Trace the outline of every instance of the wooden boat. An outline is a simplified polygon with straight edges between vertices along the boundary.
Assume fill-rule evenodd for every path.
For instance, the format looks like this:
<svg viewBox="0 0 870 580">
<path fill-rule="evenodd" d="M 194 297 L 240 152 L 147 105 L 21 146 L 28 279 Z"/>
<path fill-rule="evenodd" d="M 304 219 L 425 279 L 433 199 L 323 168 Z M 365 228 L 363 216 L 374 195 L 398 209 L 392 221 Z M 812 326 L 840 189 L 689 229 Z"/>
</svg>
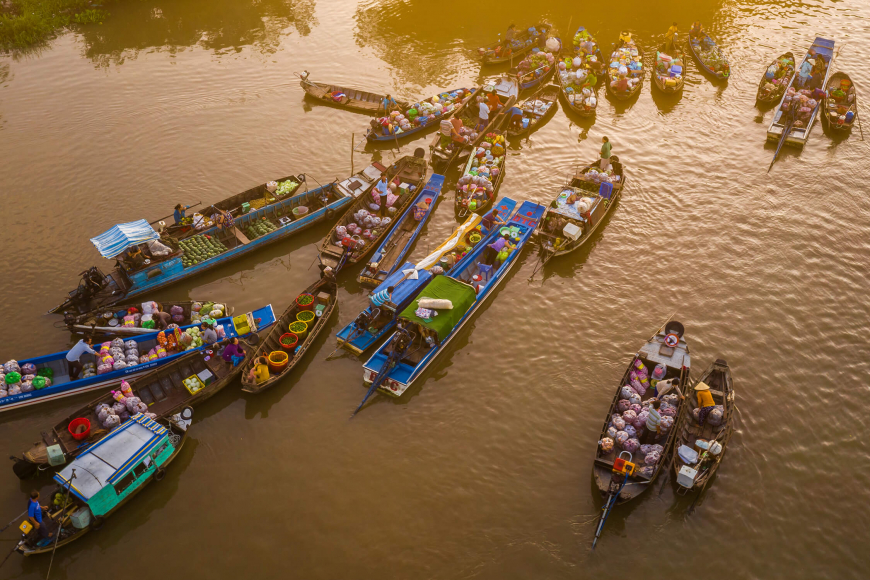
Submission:
<svg viewBox="0 0 870 580">
<path fill-rule="evenodd" d="M 673 444 L 680 427 L 678 418 L 684 404 L 677 398 L 674 425 L 655 443 L 662 447 L 658 461 L 648 465 L 644 459 L 645 455 L 639 450 L 633 453 L 621 451 L 617 444 L 609 452 L 599 446 L 593 466 L 593 478 L 607 504 L 620 505 L 636 498 L 649 488 L 668 463 Z M 618 407 L 623 386 L 631 384 L 631 374 L 636 368 L 636 361 L 640 361 L 650 374 L 657 364 L 666 366 L 666 374 L 662 380 L 678 378 L 682 390 L 689 384 L 690 358 L 688 345 L 683 336 L 684 330 L 683 325 L 675 321 L 670 321 L 642 346 L 632 358 L 616 389 L 616 394 L 606 415 L 599 441 L 607 437 L 613 414 L 621 414 Z M 613 471 L 622 462 L 616 461 L 621 456 L 638 467 L 632 476 Z M 641 397 L 642 403 L 651 401 L 654 391 L 648 388 Z"/>
<path fill-rule="evenodd" d="M 452 303 L 452 309 L 439 311 L 437 316 L 431 319 L 420 318 L 417 314 L 419 299 L 412 302 L 399 314 L 398 329 L 386 343 L 380 347 L 364 365 L 364 382 L 370 386 L 366 399 L 375 389 L 392 397 L 400 397 L 423 373 L 471 318 L 477 310 L 506 278 L 511 269 L 519 263 L 519 257 L 545 210 L 543 206 L 526 200 L 504 228 L 494 228 L 466 257 L 460 266 L 447 275 L 434 277 L 419 293 L 419 297 L 449 299 Z M 483 254 L 503 229 L 514 238 L 516 245 L 501 262 L 496 261 L 487 267 Z"/>
<path fill-rule="evenodd" d="M 580 96 L 578 104 L 578 95 L 583 87 L 582 83 L 578 84 L 576 80 L 568 80 L 568 73 L 575 76 L 578 71 L 571 63 L 571 68 L 567 67 L 568 62 L 567 58 L 565 75 L 556 74 L 555 78 L 564 101 L 569 109 L 581 117 L 592 117 L 596 114 L 598 97 L 597 92 L 598 83 L 606 77 L 602 72 L 607 65 L 601 52 L 600 47 L 594 37 L 581 25 L 575 33 L 575 39 L 580 33 L 585 33 L 585 41 L 592 41 L 595 45 L 595 50 L 592 55 L 588 55 L 577 45 L 573 45 L 573 56 L 586 60 L 580 66 L 588 71 L 593 64 L 596 68 L 596 83 L 589 87 L 595 97 L 593 105 L 587 105 L 584 98 Z"/>
<path fill-rule="evenodd" d="M 546 46 L 537 53 L 533 53 L 529 55 L 519 63 L 518 69 L 523 69 L 526 61 L 530 62 L 529 70 L 525 72 L 518 72 L 519 91 L 531 90 L 547 83 L 554 73 L 557 68 L 558 59 L 562 49 L 562 42 L 560 38 L 553 36 L 548 41 L 552 39 L 558 42 L 558 48 L 554 49 Z M 549 62 L 547 55 L 552 55 L 553 62 Z"/>
<path fill-rule="evenodd" d="M 297 317 L 302 310 L 295 302 L 284 311 L 270 331 L 261 341 L 254 355 L 246 359 L 242 375 L 242 390 L 249 393 L 259 393 L 272 387 L 289 374 L 292 370 L 303 358 L 320 333 L 327 327 L 329 319 L 337 309 L 337 287 L 334 276 L 325 276 L 304 290 L 302 294 L 309 294 L 315 298 L 316 305 L 324 306 L 320 315 L 315 317 L 313 325 L 309 324 L 308 335 L 289 353 L 280 343 L 280 339 L 283 334 L 288 332 L 289 325 L 297 321 Z M 267 357 L 274 351 L 286 352 L 288 356 L 288 363 L 279 370 L 270 370 L 269 377 L 260 383 L 256 381 L 250 372 L 262 357 Z"/>
<path fill-rule="evenodd" d="M 169 353 L 163 358 L 152 357 L 148 360 L 104 373 L 86 377 L 85 371 L 76 381 L 71 381 L 69 375 L 69 364 L 66 358 L 68 349 L 56 353 L 18 361 L 19 365 L 32 364 L 36 367 L 37 374 L 44 372 L 50 375 L 51 384 L 43 388 L 8 395 L 0 398 L 0 412 L 7 411 L 105 388 L 110 385 L 118 384 L 120 380 L 130 380 L 171 363 L 182 355 L 182 353 Z M 261 320 L 254 328 L 266 327 L 275 321 L 270 304 L 246 315 L 216 319 L 216 326 L 222 326 L 228 336 L 240 336 L 253 331 L 239 325 L 247 317 Z M 124 344 L 134 342 L 140 356 L 149 354 L 150 350 L 158 346 L 159 332 L 153 331 L 148 334 L 142 334 L 127 338 Z M 97 357 L 86 352 L 80 359 L 84 366 L 96 369 Z M 180 328 L 183 331 L 199 323 Z M 95 344 L 94 350 L 99 351 L 100 347 Z"/>
<path fill-rule="evenodd" d="M 770 82 L 766 77 L 766 73 L 762 77 L 758 87 L 756 99 L 757 103 L 773 105 L 779 102 L 785 94 L 786 89 L 791 83 L 795 73 L 795 58 L 792 52 L 788 52 L 781 55 L 773 61 L 766 71 L 772 67 L 776 67 L 777 72 L 782 71 L 782 75 L 777 79 L 779 83 L 775 84 L 771 83 L 774 88 L 772 91 L 765 90 L 765 86 Z"/>
<path fill-rule="evenodd" d="M 807 141 L 814 122 L 819 114 L 819 103 L 811 111 L 808 116 L 794 118 L 788 111 L 785 101 L 788 96 L 788 88 L 774 111 L 773 119 L 767 131 L 767 140 L 770 141 L 798 147 L 803 147 Z M 816 57 L 821 56 L 825 61 L 822 87 L 828 86 L 828 79 L 831 73 L 835 42 L 817 36 L 809 50 L 813 50 Z M 808 51 L 796 68 L 799 72 L 803 62 L 814 57 Z M 800 88 L 795 84 L 798 83 L 799 75 L 795 74 L 788 87 Z"/>
<path fill-rule="evenodd" d="M 389 275 L 383 282 L 372 291 L 372 296 L 393 287 L 392 298 L 377 307 L 372 303 L 354 320 L 337 333 L 338 346 L 358 355 L 362 353 L 395 327 L 398 315 L 417 295 L 432 277 L 428 270 L 439 265 L 448 275 L 461 266 L 473 247 L 483 239 L 486 233 L 480 224 L 482 217 L 473 213 L 442 244 L 416 265 L 408 262 Z M 499 201 L 499 206 L 509 216 L 515 206 L 515 201 L 506 198 Z"/>
<path fill-rule="evenodd" d="M 376 115 L 384 112 L 383 104 L 386 94 L 374 93 L 332 84 L 309 81 L 309 73 L 305 70 L 300 76 L 300 85 L 307 96 L 322 104 L 326 104 L 352 111 L 372 115 Z M 400 109 L 407 109 L 407 103 L 395 99 Z"/>
<path fill-rule="evenodd" d="M 499 141 L 496 145 L 487 139 L 492 146 L 490 150 L 494 150 L 497 146 L 501 148 L 502 155 L 498 156 L 493 155 L 493 162 L 483 162 L 489 173 L 479 174 L 481 159 L 485 161 L 486 157 L 478 157 L 486 151 L 483 147 L 476 148 L 476 153 L 468 156 L 462 178 L 458 179 L 456 194 L 454 200 L 454 209 L 458 218 L 465 218 L 469 212 L 483 214 L 490 208 L 496 198 L 499 187 L 504 178 L 506 159 L 506 132 L 496 130 L 488 133 L 498 135 L 492 141 Z M 476 176 L 481 180 L 479 184 L 472 182 Z"/>
<path fill-rule="evenodd" d="M 685 56 L 677 43 L 675 37 L 673 55 L 666 51 L 666 43 L 661 45 L 657 49 L 656 54 L 655 67 L 653 71 L 652 76 L 655 86 L 664 93 L 673 94 L 680 92 L 683 88 L 684 84 L 684 77 L 686 70 L 686 61 Z M 661 57 L 664 55 L 671 57 L 670 63 L 662 63 Z M 680 72 L 675 74 L 671 68 L 675 66 L 680 67 Z"/>
<path fill-rule="evenodd" d="M 508 127 L 506 133 L 509 140 L 526 136 L 543 125 L 555 114 L 559 92 L 559 87 L 551 84 L 543 87 L 530 97 L 518 103 L 517 106 L 522 112 L 523 123 L 521 128 L 514 128 L 511 123 L 512 119 L 509 112 L 507 118 Z"/>
<path fill-rule="evenodd" d="M 403 157 L 385 171 L 388 183 L 393 183 L 397 185 L 396 191 L 399 195 L 394 201 L 387 216 L 391 219 L 389 225 L 377 227 L 371 231 L 372 237 L 367 239 L 357 234 L 338 235 L 350 224 L 355 223 L 355 216 L 361 209 L 376 215 L 378 206 L 372 195 L 375 184 L 368 188 L 365 193 L 355 200 L 321 243 L 319 257 L 322 267 L 331 267 L 336 274 L 347 264 L 356 265 L 368 255 L 392 229 L 396 216 L 400 215 L 416 196 L 415 192 L 423 186 L 427 170 L 423 149 L 417 149 L 414 155 Z"/>
<path fill-rule="evenodd" d="M 280 196 L 280 201 L 250 211 L 234 219 L 233 225 L 208 227 L 204 229 L 174 234 L 168 230 L 158 234 L 145 220 L 117 225 L 92 241 L 105 258 L 117 260 L 114 269 L 105 275 L 97 266 L 82 273 L 79 286 L 69 293 L 65 301 L 49 312 L 82 314 L 118 303 L 195 276 L 205 271 L 254 252 L 268 245 L 287 238 L 325 220 L 330 220 L 353 201 L 369 192 L 386 169 L 378 163 L 373 163 L 353 176 L 302 193 Z M 134 247 L 140 249 L 150 262 L 134 267 L 123 262 L 121 254 Z M 156 240 L 172 249 L 170 255 L 159 257 L 151 253 L 147 245 Z M 207 246 L 211 249 L 208 255 L 197 256 L 198 249 Z"/>
<path fill-rule="evenodd" d="M 458 107 L 468 101 L 477 89 L 467 89 L 461 88 L 453 91 L 447 91 L 411 105 L 404 111 L 403 115 L 412 108 L 416 110 L 418 106 L 427 103 L 433 106 L 443 103 L 452 98 L 454 100 L 449 111 L 445 113 L 437 110 L 432 113 L 436 117 L 424 124 L 416 125 L 407 130 L 396 129 L 395 133 L 385 134 L 383 129 L 377 120 L 372 120 L 373 125 L 366 131 L 366 139 L 371 142 L 392 143 L 439 127 L 439 121 L 450 119 Z M 378 125 L 378 130 L 374 130 L 374 125 Z"/>
<path fill-rule="evenodd" d="M 370 262 L 363 268 L 357 280 L 363 287 L 374 287 L 381 283 L 401 265 L 430 217 L 442 190 L 444 179 L 443 175 L 433 174 L 429 179 L 422 190 L 396 221 L 396 223 L 375 251 Z M 419 207 L 422 202 L 426 209 Z"/>
<path fill-rule="evenodd" d="M 824 114 L 830 129 L 836 132 L 846 132 L 850 131 L 857 119 L 858 113 L 856 87 L 848 75 L 842 72 L 838 72 L 833 74 L 827 82 L 825 91 Z M 845 95 L 833 97 L 833 91 L 841 90 Z"/>
<path fill-rule="evenodd" d="M 577 170 L 566 186 L 562 187 L 559 193 L 547 209 L 536 230 L 536 234 L 540 247 L 541 263 L 545 264 L 552 258 L 573 252 L 585 245 L 603 222 L 619 199 L 627 181 L 622 165 L 617 156 L 612 156 L 611 161 L 615 176 L 620 177 L 617 182 L 603 184 L 589 177 L 589 171 L 599 169 L 598 163 L 588 165 Z M 584 203 L 584 207 L 578 209 L 575 203 Z"/>
<path fill-rule="evenodd" d="M 643 62 L 644 50 L 632 40 L 631 42 L 627 43 L 620 41 L 615 45 L 608 64 L 607 75 L 605 82 L 606 90 L 611 97 L 620 101 L 626 101 L 631 99 L 638 95 L 642 88 L 645 75 L 645 66 Z M 636 79 L 635 83 L 630 83 L 628 91 L 618 91 L 611 84 L 619 80 L 618 68 L 612 68 L 609 65 L 620 60 L 620 56 L 624 56 L 630 60 L 630 64 L 635 63 L 641 67 L 637 69 L 631 69 L 629 66 L 628 79 Z"/>
<path fill-rule="evenodd" d="M 693 390 L 687 390 L 679 428 L 674 445 L 675 451 L 673 464 L 675 480 L 685 493 L 694 490 L 701 493 L 718 468 L 727 448 L 727 444 L 734 430 L 735 416 L 735 397 L 730 369 L 724 360 L 718 359 L 701 374 L 700 381 L 708 385 L 715 403 L 722 406 L 723 416 L 721 423 L 715 426 L 706 421 L 704 426 L 700 426 L 693 413 L 697 407 L 697 398 Z M 715 441 L 718 445 L 708 445 Z"/>
<path fill-rule="evenodd" d="M 75 334 L 87 334 L 93 336 L 109 334 L 122 337 L 153 333 L 153 329 L 143 328 L 139 326 L 124 326 L 116 315 L 134 308 L 141 311 L 142 303 L 132 303 L 124 305 L 115 305 L 110 309 L 94 311 L 77 316 L 71 313 L 67 314 L 64 321 L 70 331 Z M 182 319 L 176 323 L 182 326 L 189 325 L 195 322 L 191 320 L 194 305 L 201 306 L 211 301 L 196 301 L 184 300 L 182 301 L 165 301 L 157 303 L 161 310 L 168 312 L 175 306 L 182 308 Z M 233 315 L 234 309 L 227 304 L 227 316 Z"/>
<path fill-rule="evenodd" d="M 172 416 L 186 406 L 195 406 L 208 399 L 234 380 L 242 370 L 243 364 L 235 366 L 227 362 L 211 347 L 186 351 L 166 357 L 170 362 L 128 381 L 133 393 L 160 419 Z M 18 458 L 14 458 L 13 470 L 22 479 L 33 473 L 35 467 L 42 469 L 65 462 L 104 437 L 108 432 L 99 426 L 95 411 L 101 403 L 112 405 L 115 401 L 110 390 L 104 390 L 100 396 L 78 409 L 46 431 L 41 432 L 40 440 Z M 267 330 L 275 321 L 271 306 L 235 318 L 231 327 L 225 329 L 227 338 L 236 337 L 249 346 L 254 346 L 260 341 L 257 333 Z M 75 439 L 69 431 L 69 424 L 80 417 L 88 419 L 94 426 L 84 442 Z M 197 375 L 204 386 L 192 391 L 183 381 Z M 111 386 L 118 389 L 122 379 L 116 379 Z M 246 348 L 247 359 L 252 356 L 254 348 Z"/>
<path fill-rule="evenodd" d="M 149 484 L 163 479 L 167 466 L 175 459 L 186 440 L 190 419 L 155 421 L 141 414 L 137 414 L 109 433 L 98 443 L 87 448 L 71 463 L 54 476 L 55 488 L 45 496 L 49 502 L 57 497 L 58 503 L 51 506 L 48 516 L 52 521 L 56 537 L 41 539 L 37 531 L 33 531 L 18 542 L 15 550 L 25 556 L 49 553 L 80 538 L 93 529 L 99 529 L 107 519 Z"/>
<path fill-rule="evenodd" d="M 721 52 L 719 48 L 715 42 L 705 31 L 698 37 L 688 36 L 687 45 L 689 50 L 698 64 L 701 71 L 719 80 L 727 80 L 730 76 L 730 65 L 727 59 Z"/>
<path fill-rule="evenodd" d="M 516 79 L 512 76 L 503 76 L 492 88 L 498 96 L 503 106 L 497 113 L 490 112 L 487 125 L 480 131 L 476 131 L 479 109 L 476 99 L 482 92 L 474 94 L 463 107 L 455 112 L 454 117 L 461 120 L 464 129 L 468 129 L 471 135 L 476 133 L 476 137 L 469 142 L 460 144 L 452 142 L 449 137 L 440 133 L 434 137 L 430 144 L 430 158 L 434 169 L 444 175 L 453 163 L 464 154 L 469 153 L 484 140 L 486 133 L 499 128 L 505 120 L 508 111 L 516 102 L 519 90 Z"/>
<path fill-rule="evenodd" d="M 503 39 L 478 49 L 484 65 L 492 65 L 507 62 L 519 62 L 521 56 L 529 52 L 534 48 L 540 46 L 546 39 L 551 27 L 546 23 L 540 23 L 534 26 L 517 31 L 510 51 L 506 52 L 502 51 Z M 528 28 L 534 28 L 538 34 L 533 37 Z"/>
</svg>

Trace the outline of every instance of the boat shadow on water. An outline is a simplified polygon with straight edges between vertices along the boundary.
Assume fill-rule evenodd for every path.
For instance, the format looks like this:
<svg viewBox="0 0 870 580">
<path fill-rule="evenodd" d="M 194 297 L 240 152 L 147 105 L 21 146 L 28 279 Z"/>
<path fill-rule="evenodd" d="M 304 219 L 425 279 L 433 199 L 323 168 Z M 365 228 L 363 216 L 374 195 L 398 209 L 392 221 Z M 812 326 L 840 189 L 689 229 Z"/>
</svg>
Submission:
<svg viewBox="0 0 870 580">
<path fill-rule="evenodd" d="M 659 113 L 663 115 L 669 114 L 680 106 L 685 89 L 692 85 L 687 80 L 682 89 L 674 93 L 666 93 L 658 89 L 650 91 L 652 99 Z"/>
</svg>

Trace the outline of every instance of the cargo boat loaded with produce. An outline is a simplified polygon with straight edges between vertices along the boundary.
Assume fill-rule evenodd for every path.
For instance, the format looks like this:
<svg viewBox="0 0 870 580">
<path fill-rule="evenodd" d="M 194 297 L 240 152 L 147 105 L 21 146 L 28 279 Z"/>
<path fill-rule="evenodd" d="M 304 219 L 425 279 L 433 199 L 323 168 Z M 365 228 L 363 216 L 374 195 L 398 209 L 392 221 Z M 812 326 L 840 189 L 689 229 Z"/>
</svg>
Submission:
<svg viewBox="0 0 870 580">
<path fill-rule="evenodd" d="M 203 213 L 220 219 L 223 223 L 215 225 L 207 215 L 200 216 L 204 225 L 201 230 L 191 226 L 171 226 L 158 233 L 145 220 L 117 225 L 101 235 L 91 240 L 105 258 L 117 260 L 115 266 L 106 276 L 96 267 L 81 273 L 82 281 L 53 312 L 81 314 L 167 286 L 196 275 L 293 235 L 321 221 L 333 218 L 353 200 L 369 192 L 386 169 L 377 162 L 343 181 L 336 181 L 300 194 L 283 197 L 279 194 L 283 183 L 272 182 L 249 191 L 261 191 L 260 202 L 246 201 L 233 210 L 210 209 L 229 202 L 220 202 Z M 130 251 L 138 251 L 145 257 L 144 263 L 133 265 L 128 257 Z"/>
</svg>

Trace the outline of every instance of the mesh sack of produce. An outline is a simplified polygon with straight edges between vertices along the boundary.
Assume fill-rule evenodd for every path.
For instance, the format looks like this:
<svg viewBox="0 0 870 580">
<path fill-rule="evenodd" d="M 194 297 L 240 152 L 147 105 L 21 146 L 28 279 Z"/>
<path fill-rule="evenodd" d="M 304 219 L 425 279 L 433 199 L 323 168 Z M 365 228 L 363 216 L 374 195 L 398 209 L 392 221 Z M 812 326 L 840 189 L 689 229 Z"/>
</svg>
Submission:
<svg viewBox="0 0 870 580">
<path fill-rule="evenodd" d="M 125 360 L 121 359 L 118 359 L 112 366 L 113 370 L 121 370 L 127 367 L 127 364 Z"/>
<path fill-rule="evenodd" d="M 600 449 L 605 453 L 608 453 L 613 450 L 614 445 L 614 441 L 611 437 L 606 437 L 598 441 Z"/>
<path fill-rule="evenodd" d="M 134 394 L 130 385 L 126 380 L 121 380 L 120 386 L 120 390 L 122 394 L 126 397 L 133 397 Z"/>
<path fill-rule="evenodd" d="M 3 365 L 4 370 L 6 374 L 13 372 L 20 373 L 21 369 L 16 360 L 10 360 Z"/>
<path fill-rule="evenodd" d="M 622 416 L 624 420 L 627 424 L 629 423 L 633 423 L 633 422 L 637 417 L 637 413 L 630 409 L 623 412 Z"/>
<path fill-rule="evenodd" d="M 123 349 L 124 347 L 124 343 L 123 339 L 117 337 L 111 341 L 111 345 L 110 348 L 118 348 Z"/>
<path fill-rule="evenodd" d="M 119 401 L 115 401 L 111 407 L 113 415 L 114 414 L 118 414 L 122 412 L 126 409 L 126 406 L 124 402 Z"/>
<path fill-rule="evenodd" d="M 117 415 L 108 415 L 102 423 L 103 427 L 109 430 L 117 426 L 121 423 L 121 418 Z"/>
<path fill-rule="evenodd" d="M 36 374 L 26 374 L 22 373 L 22 381 L 31 381 L 35 378 Z M 22 367 L 22 371 L 24 370 Z"/>
<path fill-rule="evenodd" d="M 675 417 L 677 413 L 677 409 L 673 406 L 665 402 L 662 402 L 658 412 L 663 416 Z"/>
<path fill-rule="evenodd" d="M 104 423 L 106 419 L 109 415 L 115 413 L 110 413 L 108 407 L 98 409 L 96 414 L 100 424 Z"/>
<path fill-rule="evenodd" d="M 157 415 L 155 413 L 147 412 L 142 414 L 144 415 L 144 416 L 151 419 L 157 419 Z"/>
<path fill-rule="evenodd" d="M 649 479 L 655 474 L 655 465 L 646 465 L 636 470 L 636 475 Z"/>
<path fill-rule="evenodd" d="M 621 448 L 625 442 L 630 438 L 628 434 L 623 430 L 619 430 L 617 434 L 615 441 Z"/>
<path fill-rule="evenodd" d="M 144 354 L 140 356 L 139 359 L 140 364 L 147 363 L 150 359 L 148 354 Z"/>
<path fill-rule="evenodd" d="M 623 450 L 633 453 L 638 449 L 640 444 L 637 438 L 629 438 L 622 444 Z"/>
<path fill-rule="evenodd" d="M 174 316 L 177 315 L 183 315 L 184 311 L 182 307 L 177 305 L 173 305 L 170 309 L 170 314 Z"/>
<path fill-rule="evenodd" d="M 110 350 L 110 355 L 113 359 L 117 359 L 124 358 L 125 356 L 123 349 L 118 347 L 112 347 Z"/>
<path fill-rule="evenodd" d="M 194 302 L 191 307 L 192 312 L 198 312 L 202 309 L 203 305 L 202 304 L 198 302 Z"/>
<path fill-rule="evenodd" d="M 4 398 L 8 396 L 8 392 L 6 389 L 2 388 L 0 388 L 0 398 Z"/>
<path fill-rule="evenodd" d="M 20 383 L 21 379 L 21 374 L 16 371 L 7 371 L 4 380 L 7 385 L 11 385 Z"/>
<path fill-rule="evenodd" d="M 646 445 L 641 445 L 640 450 L 644 455 L 654 452 L 661 454 L 663 451 L 663 447 L 658 444 L 644 444 Z"/>
<path fill-rule="evenodd" d="M 135 340 L 128 340 L 124 343 L 124 347 L 125 351 L 134 350 L 138 351 L 138 346 Z"/>
<path fill-rule="evenodd" d="M 20 384 L 15 384 L 10 386 L 9 385 L 8 394 L 9 395 L 16 395 L 21 394 Z"/>
<path fill-rule="evenodd" d="M 707 417 L 706 422 L 713 426 L 719 426 L 722 424 L 724 416 L 724 407 L 720 405 L 716 405 L 708 414 Z"/>
<path fill-rule="evenodd" d="M 624 431 L 629 434 L 630 437 L 633 438 L 637 437 L 637 431 L 635 427 L 631 424 L 626 424 Z"/>
<path fill-rule="evenodd" d="M 626 399 L 620 399 L 617 404 L 617 407 L 620 412 L 624 412 L 630 408 L 630 402 Z"/>
<path fill-rule="evenodd" d="M 140 401 L 135 405 L 134 406 L 133 410 L 129 411 L 129 413 L 133 414 L 138 413 L 142 413 L 146 412 L 148 408 L 146 404 Z"/>
<path fill-rule="evenodd" d="M 141 398 L 133 396 L 126 398 L 125 403 L 127 411 L 133 411 L 137 403 L 141 402 Z"/>
<path fill-rule="evenodd" d="M 111 409 L 111 405 L 109 405 L 105 403 L 101 403 L 97 405 L 95 409 L 95 413 L 99 414 L 101 410 L 102 410 L 106 409 L 107 410 Z"/>
<path fill-rule="evenodd" d="M 660 429 L 662 433 L 666 433 L 673 426 L 675 419 L 670 416 L 663 416 L 660 423 Z"/>
<path fill-rule="evenodd" d="M 657 464 L 661 457 L 661 453 L 656 451 L 644 455 L 644 463 L 648 465 L 653 465 L 653 466 Z"/>
<path fill-rule="evenodd" d="M 641 397 L 645 395 L 646 391 L 646 387 L 637 379 L 631 379 L 631 387 L 637 394 L 641 396 Z"/>
<path fill-rule="evenodd" d="M 644 408 L 639 404 L 631 404 L 629 408 L 637 414 L 640 414 L 643 410 Z"/>
<path fill-rule="evenodd" d="M 637 392 L 632 392 L 632 393 L 629 398 L 630 403 L 633 404 L 640 404 L 642 401 L 641 396 L 636 393 Z"/>
<path fill-rule="evenodd" d="M 672 406 L 676 407 L 680 396 L 674 393 L 670 393 L 662 397 L 662 401 Z"/>
<path fill-rule="evenodd" d="M 631 395 L 636 395 L 636 393 L 630 386 L 626 385 L 621 388 L 620 393 L 620 399 L 630 399 Z"/>
<path fill-rule="evenodd" d="M 616 427 L 612 426 L 609 426 L 606 431 L 606 435 L 611 438 L 611 439 L 616 437 L 617 431 Z"/>
<path fill-rule="evenodd" d="M 21 365 L 20 366 L 20 373 L 25 376 L 28 375 L 35 375 L 37 372 L 36 365 L 32 363 L 26 363 Z"/>
<path fill-rule="evenodd" d="M 32 384 L 32 381 L 22 381 L 20 385 L 21 392 L 26 393 L 26 392 L 30 392 L 34 390 L 34 388 Z"/>
<path fill-rule="evenodd" d="M 611 425 L 615 427 L 618 430 L 622 430 L 625 426 L 625 422 L 622 416 L 618 414 L 613 414 L 611 418 Z"/>
<path fill-rule="evenodd" d="M 637 418 L 634 423 L 635 428 L 639 430 L 645 428 L 648 416 L 648 412 L 645 410 L 638 414 Z"/>
</svg>

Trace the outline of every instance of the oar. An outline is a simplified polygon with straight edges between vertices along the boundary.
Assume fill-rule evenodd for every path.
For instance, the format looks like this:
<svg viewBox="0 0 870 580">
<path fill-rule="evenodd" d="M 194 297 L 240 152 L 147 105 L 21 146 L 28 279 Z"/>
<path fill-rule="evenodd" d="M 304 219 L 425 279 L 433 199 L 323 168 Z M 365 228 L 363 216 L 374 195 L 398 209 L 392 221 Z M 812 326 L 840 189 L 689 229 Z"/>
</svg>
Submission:
<svg viewBox="0 0 870 580">
<path fill-rule="evenodd" d="M 73 469 L 67 485 L 67 493 L 62 507 L 59 525 L 56 533 L 54 546 L 52 551 L 52 555 L 46 577 L 46 580 L 49 578 L 54 556 L 57 548 L 62 529 L 63 524 L 66 514 L 66 509 L 69 504 L 69 498 L 72 481 L 76 478 L 75 469 Z"/>
<path fill-rule="evenodd" d="M 168 215 L 151 222 L 149 222 L 149 225 L 152 225 L 158 223 L 163 220 L 174 217 L 174 214 L 170 214 Z M 202 204 L 202 201 L 197 202 L 197 203 L 187 207 L 186 209 L 188 209 L 196 207 Z"/>
<path fill-rule="evenodd" d="M 783 132 L 781 138 L 774 156 L 768 169 L 768 174 L 777 159 L 781 149 L 785 143 L 787 137 L 794 122 L 794 117 L 791 113 L 791 109 L 789 109 L 790 118 L 787 125 L 783 127 Z"/>
<path fill-rule="evenodd" d="M 15 518 L 8 523 L 1 529 L 0 528 L 0 533 L 4 532 L 9 526 L 16 522 L 21 518 L 28 513 L 28 510 L 26 510 L 20 514 Z"/>
<path fill-rule="evenodd" d="M 864 139 L 863 134 L 863 130 L 861 124 L 860 117 L 857 110 L 857 104 L 856 107 L 856 116 L 858 123 L 862 142 Z"/>
</svg>

